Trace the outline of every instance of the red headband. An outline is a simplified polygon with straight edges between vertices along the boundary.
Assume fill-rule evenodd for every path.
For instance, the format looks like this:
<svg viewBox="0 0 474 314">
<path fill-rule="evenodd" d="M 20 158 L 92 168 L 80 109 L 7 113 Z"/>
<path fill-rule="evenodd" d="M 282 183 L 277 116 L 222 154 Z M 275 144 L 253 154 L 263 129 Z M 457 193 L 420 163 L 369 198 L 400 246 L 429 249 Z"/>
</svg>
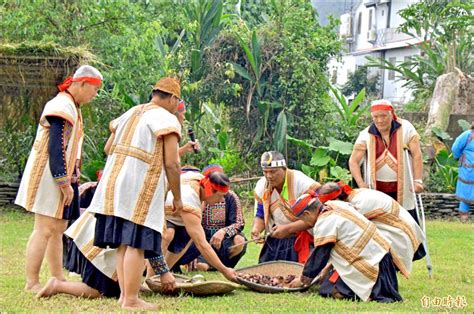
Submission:
<svg viewBox="0 0 474 314">
<path fill-rule="evenodd" d="M 391 111 L 393 119 L 396 120 L 397 118 L 396 114 L 395 114 L 393 106 L 388 104 L 377 104 L 372 106 L 371 105 L 370 111 L 373 112 L 379 110 Z"/>
<path fill-rule="evenodd" d="M 326 201 L 337 199 L 337 197 L 341 195 L 343 191 L 346 195 L 348 195 L 352 192 L 352 188 L 348 185 L 344 184 L 345 183 L 341 181 L 337 182 L 337 183 L 340 188 L 337 190 L 330 193 L 324 194 L 319 194 L 318 196 L 319 200 L 323 203 L 328 202 Z"/>
<path fill-rule="evenodd" d="M 213 189 L 221 192 L 226 193 L 230 190 L 228 186 L 221 185 L 211 182 L 209 177 L 211 173 L 216 172 L 224 172 L 223 168 L 219 165 L 215 164 L 207 166 L 203 170 L 203 174 L 205 177 L 200 182 L 200 183 L 204 188 L 206 197 L 210 197 L 213 193 Z"/>
<path fill-rule="evenodd" d="M 67 90 L 70 87 L 73 82 L 79 82 L 84 81 L 90 84 L 97 86 L 101 86 L 102 82 L 103 81 L 99 78 L 93 77 L 79 77 L 77 78 L 67 77 L 62 83 L 57 86 L 60 92 Z"/>
<path fill-rule="evenodd" d="M 308 194 L 307 196 L 297 201 L 292 207 L 292 211 L 297 215 L 303 211 L 309 204 L 315 197 L 316 199 L 316 193 L 312 190 L 311 190 L 306 194 Z"/>
<path fill-rule="evenodd" d="M 211 182 L 209 177 L 204 177 L 200 182 L 201 186 L 203 186 L 206 198 L 207 197 L 211 197 L 214 192 L 214 190 L 221 192 L 226 193 L 229 191 L 229 186 L 220 185 L 215 183 Z"/>
</svg>

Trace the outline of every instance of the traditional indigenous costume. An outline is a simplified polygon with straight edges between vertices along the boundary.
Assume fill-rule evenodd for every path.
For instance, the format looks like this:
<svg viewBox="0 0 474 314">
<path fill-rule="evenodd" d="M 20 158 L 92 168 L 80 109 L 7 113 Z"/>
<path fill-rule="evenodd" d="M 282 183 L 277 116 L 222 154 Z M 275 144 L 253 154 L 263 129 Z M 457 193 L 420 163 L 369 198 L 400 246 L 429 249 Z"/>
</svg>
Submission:
<svg viewBox="0 0 474 314">
<path fill-rule="evenodd" d="M 203 209 L 202 225 L 205 232 L 207 241 L 209 242 L 214 234 L 221 229 L 225 229 L 225 235 L 222 241 L 220 249 L 213 247 L 220 260 L 225 266 L 233 268 L 245 253 L 246 251 L 246 244 L 240 253 L 230 258 L 230 247 L 234 245 L 234 239 L 236 235 L 240 235 L 245 239 L 243 232 L 244 224 L 245 224 L 239 198 L 233 191 L 230 191 L 224 195 L 224 201 L 213 204 L 206 204 Z M 201 262 L 207 263 L 202 255 L 197 259 Z M 197 250 L 197 247 L 193 244 L 189 250 Z"/>
<path fill-rule="evenodd" d="M 364 163 L 364 179 L 368 183 L 370 188 L 381 191 L 391 196 L 401 204 L 405 208 L 411 210 L 415 208 L 415 202 L 414 195 L 410 190 L 411 183 L 410 181 L 409 168 L 412 164 L 411 157 L 407 159 L 404 150 L 409 148 L 411 142 L 420 138 L 416 130 L 410 122 L 406 120 L 398 118 L 394 113 L 393 107 L 389 102 L 385 101 L 382 103 L 375 101 L 371 107 L 371 111 L 382 110 L 392 111 L 393 119 L 390 131 L 390 143 L 385 143 L 379 131 L 373 123 L 359 134 L 354 146 L 354 150 L 359 150 L 367 152 L 362 162 Z"/>
<path fill-rule="evenodd" d="M 474 129 L 463 132 L 463 133 L 457 137 L 452 147 L 452 150 L 454 158 L 459 159 L 459 168 L 458 179 L 456 189 L 456 197 L 460 200 L 459 211 L 465 214 L 469 213 L 470 208 L 474 203 Z"/>
<path fill-rule="evenodd" d="M 152 103 L 148 103 L 133 107 L 120 117 L 110 123 L 110 129 L 115 135 L 112 147 L 94 197 L 88 210 L 94 213 L 97 219 L 95 234 L 94 245 L 104 248 L 116 248 L 123 245 L 145 250 L 145 257 L 150 255 L 161 254 L 161 233 L 164 227 L 164 205 L 167 188 L 166 172 L 163 166 L 164 144 L 164 137 L 173 133 L 180 137 L 181 127 L 175 115 Z M 179 83 L 171 78 L 163 78 L 156 84 L 155 89 L 180 97 Z"/>
<path fill-rule="evenodd" d="M 313 280 L 330 262 L 333 267 L 330 275 L 324 278 L 319 290 L 320 295 L 327 297 L 368 300 L 383 302 L 401 301 L 402 299 L 398 292 L 398 284 L 395 267 L 389 252 L 390 244 L 378 231 L 375 225 L 354 209 L 350 204 L 340 201 L 328 201 L 318 218 L 314 228 L 315 248 L 305 265 L 302 275 Z"/>
<path fill-rule="evenodd" d="M 94 246 L 94 238 L 96 223 L 96 219 L 92 213 L 86 211 L 66 230 L 65 235 L 71 239 L 71 243 L 64 266 L 67 270 L 80 274 L 83 282 L 89 286 L 99 291 L 102 296 L 119 298 L 120 294 L 120 288 L 117 280 L 116 267 L 116 249 L 106 249 Z"/>
<path fill-rule="evenodd" d="M 382 192 L 370 189 L 356 189 L 352 190 L 349 186 L 339 183 L 341 189 L 328 194 L 319 194 L 319 198 L 323 203 L 329 200 L 337 199 L 343 192 L 348 197 L 344 200 L 348 202 L 360 213 L 376 225 L 377 229 L 385 238 L 391 242 L 391 248 L 392 258 L 396 266 L 404 276 L 408 277 L 412 269 L 412 261 L 420 259 L 426 255 L 426 253 L 422 244 L 425 238 L 425 235 L 410 213 L 391 197 Z"/>
<path fill-rule="evenodd" d="M 187 264 L 199 257 L 200 253 L 197 249 L 192 249 L 193 241 L 186 230 L 184 222 L 181 216 L 182 212 L 173 211 L 173 195 L 169 191 L 166 200 L 165 208 L 167 223 L 167 227 L 175 229 L 175 234 L 173 239 L 167 248 L 169 252 L 176 254 L 176 262 L 172 265 L 168 265 L 175 271 L 179 271 L 179 265 Z M 181 191 L 183 207 L 183 211 L 197 216 L 202 222 L 202 202 L 200 198 L 200 193 L 201 185 L 204 189 L 206 194 L 210 196 L 214 190 L 225 192 L 229 191 L 228 186 L 222 186 L 212 183 L 208 176 L 212 172 L 205 172 L 207 176 L 193 171 L 187 171 L 181 174 Z"/>
<path fill-rule="evenodd" d="M 41 116 L 33 147 L 28 159 L 24 173 L 16 199 L 15 204 L 23 207 L 28 211 L 55 218 L 71 220 L 79 218 L 79 206 L 77 176 L 77 168 L 81 159 L 83 138 L 83 125 L 81 111 L 79 106 L 67 89 L 74 82 L 83 81 L 97 86 L 101 86 L 101 78 L 81 76 L 80 67 L 73 78 L 67 78 L 64 83 L 58 86 L 61 92 L 46 104 Z M 70 206 L 65 206 L 65 201 L 59 187 L 70 183 L 74 191 L 74 198 Z"/>
<path fill-rule="evenodd" d="M 264 176 L 257 183 L 254 191 L 255 197 L 256 219 L 263 219 L 265 225 L 266 239 L 260 254 L 259 263 L 278 260 L 284 260 L 304 263 L 309 255 L 312 246 L 313 238 L 311 229 L 299 232 L 296 236 L 280 239 L 274 238 L 268 235 L 274 225 L 284 225 L 296 221 L 301 213 L 291 211 L 291 206 L 299 196 L 317 188 L 321 185 L 301 172 L 296 170 L 286 169 L 286 175 L 283 187 L 280 194 L 276 189 L 271 189 Z M 280 160 L 274 160 L 270 152 L 269 152 L 262 155 L 261 165 L 263 169 L 286 167 L 286 163 L 284 159 Z"/>
</svg>

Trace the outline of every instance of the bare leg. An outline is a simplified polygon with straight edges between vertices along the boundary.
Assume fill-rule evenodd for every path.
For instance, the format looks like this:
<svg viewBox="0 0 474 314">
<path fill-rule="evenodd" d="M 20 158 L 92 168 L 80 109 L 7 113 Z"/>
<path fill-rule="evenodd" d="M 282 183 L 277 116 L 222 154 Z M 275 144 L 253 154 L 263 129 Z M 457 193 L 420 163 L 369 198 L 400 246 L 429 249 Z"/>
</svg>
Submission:
<svg viewBox="0 0 474 314">
<path fill-rule="evenodd" d="M 73 282 L 61 281 L 54 277 L 52 277 L 36 296 L 38 298 L 44 297 L 48 297 L 52 296 L 56 294 L 63 293 L 79 297 L 90 298 L 99 298 L 101 295 L 99 291 L 95 289 L 90 287 L 84 283 L 80 282 Z"/>
<path fill-rule="evenodd" d="M 236 235 L 233 240 L 233 244 L 235 245 L 239 245 L 239 246 L 234 247 L 229 250 L 229 257 L 231 258 L 241 253 L 244 247 L 245 238 L 240 235 Z M 240 245 L 238 244 L 242 244 Z"/>
<path fill-rule="evenodd" d="M 41 267 L 49 241 L 54 231 L 58 219 L 38 214 L 35 214 L 35 219 L 34 228 L 27 245 L 26 252 L 26 277 L 27 282 L 25 287 L 25 291 L 33 292 L 37 293 L 41 288 L 39 280 L 39 274 Z"/>
<path fill-rule="evenodd" d="M 120 297 L 118 301 L 119 304 L 122 305 L 124 297 L 124 288 L 123 284 L 124 280 L 124 267 L 123 267 L 125 251 L 126 251 L 126 246 L 121 245 L 118 249 L 117 252 L 116 259 L 117 263 L 116 268 L 117 266 L 117 276 L 121 292 Z"/>
<path fill-rule="evenodd" d="M 175 234 L 175 229 L 173 228 L 167 228 L 162 237 L 162 241 L 161 246 L 162 249 L 162 253 L 165 257 L 169 245 L 174 238 Z"/>
<path fill-rule="evenodd" d="M 126 249 L 123 261 L 123 269 L 124 280 L 122 285 L 124 289 L 122 308 L 126 310 L 149 309 L 157 308 L 156 304 L 149 303 L 143 300 L 138 297 L 142 274 L 143 272 L 144 254 L 143 250 L 130 247 L 126 247 Z"/>
<path fill-rule="evenodd" d="M 63 270 L 63 234 L 66 229 L 67 225 L 67 221 L 58 219 L 54 230 L 49 240 L 46 252 L 46 256 L 48 263 L 50 271 L 52 277 L 55 277 L 59 280 L 65 281 Z"/>
</svg>

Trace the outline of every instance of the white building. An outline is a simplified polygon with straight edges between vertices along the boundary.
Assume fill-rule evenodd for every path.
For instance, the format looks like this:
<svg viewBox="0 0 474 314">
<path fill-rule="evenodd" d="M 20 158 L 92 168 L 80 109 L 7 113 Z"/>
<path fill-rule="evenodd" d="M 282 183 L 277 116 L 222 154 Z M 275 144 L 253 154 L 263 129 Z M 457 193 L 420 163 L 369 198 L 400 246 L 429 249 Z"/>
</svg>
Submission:
<svg viewBox="0 0 474 314">
<path fill-rule="evenodd" d="M 366 56 L 382 58 L 393 63 L 402 63 L 407 57 L 421 53 L 416 46 L 421 40 L 396 31 L 404 19 L 397 12 L 418 0 L 360 0 L 352 2 L 348 12 L 341 15 L 340 34 L 347 44 L 347 51 L 338 60 L 334 59 L 330 61 L 328 66 L 332 80 L 336 85 L 341 86 L 347 82 L 349 73 L 353 73 L 357 67 L 367 63 Z M 406 81 L 399 79 L 397 72 L 373 68 L 369 68 L 369 75 L 380 75 L 381 97 L 391 100 L 394 104 L 403 104 L 411 100 L 412 94 L 407 88 L 402 87 Z"/>
</svg>

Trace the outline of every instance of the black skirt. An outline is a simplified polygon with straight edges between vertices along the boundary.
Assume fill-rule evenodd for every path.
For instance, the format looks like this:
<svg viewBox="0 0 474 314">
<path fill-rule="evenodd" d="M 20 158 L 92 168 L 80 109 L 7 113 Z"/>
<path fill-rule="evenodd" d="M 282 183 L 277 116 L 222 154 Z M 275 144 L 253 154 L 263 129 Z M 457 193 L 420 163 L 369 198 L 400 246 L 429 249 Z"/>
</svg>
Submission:
<svg viewBox="0 0 474 314">
<path fill-rule="evenodd" d="M 80 198 L 79 194 L 78 185 L 77 183 L 71 183 L 71 187 L 73 188 L 73 199 L 70 205 L 68 206 L 64 206 L 63 214 L 62 219 L 67 220 L 75 220 L 79 218 L 80 214 Z"/>
<path fill-rule="evenodd" d="M 296 238 L 295 236 L 290 237 L 281 239 L 274 238 L 269 235 L 266 240 L 260 253 L 259 262 L 260 263 L 280 260 L 298 262 L 298 253 L 294 250 L 294 245 Z"/>
<path fill-rule="evenodd" d="M 161 247 L 161 234 L 154 230 L 145 226 L 139 225 L 120 217 L 103 215 L 95 213 L 95 216 L 97 220 L 96 221 L 94 245 L 103 248 L 118 248 L 121 244 L 135 248 L 145 250 L 145 258 L 147 258 L 162 254 Z"/>
<path fill-rule="evenodd" d="M 389 303 L 403 300 L 398 291 L 398 283 L 395 266 L 394 266 L 391 254 L 387 253 L 379 263 L 379 273 L 375 284 L 372 290 L 370 297 L 371 300 L 383 303 Z M 330 280 L 332 272 L 322 283 L 319 290 L 319 294 L 324 297 L 332 297 L 334 292 L 337 291 L 344 299 L 355 300 L 361 300 L 347 285 L 339 275 L 338 279 L 333 284 Z"/>
<path fill-rule="evenodd" d="M 69 253 L 64 265 L 65 268 L 70 271 L 81 275 L 83 283 L 87 284 L 88 286 L 97 290 L 104 296 L 118 298 L 120 295 L 120 288 L 118 283 L 104 274 L 93 265 L 82 253 L 75 244 L 72 242 Z"/>
</svg>

